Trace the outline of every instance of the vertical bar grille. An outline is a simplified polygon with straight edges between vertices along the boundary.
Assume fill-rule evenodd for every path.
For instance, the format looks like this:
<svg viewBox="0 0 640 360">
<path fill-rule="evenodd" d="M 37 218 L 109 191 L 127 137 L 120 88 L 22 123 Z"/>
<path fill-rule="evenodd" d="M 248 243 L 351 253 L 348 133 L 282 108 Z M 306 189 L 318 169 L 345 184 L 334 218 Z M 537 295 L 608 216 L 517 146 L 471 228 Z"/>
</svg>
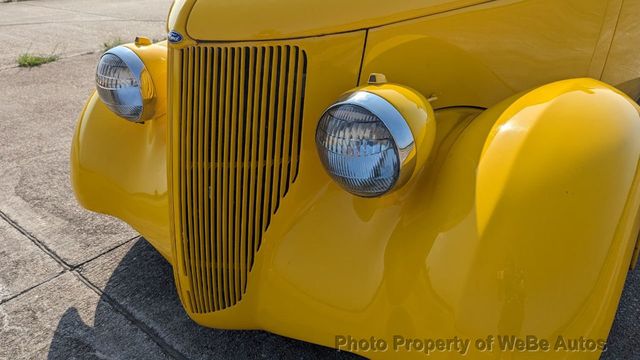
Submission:
<svg viewBox="0 0 640 360">
<path fill-rule="evenodd" d="M 180 196 L 181 246 L 177 249 L 183 265 L 182 271 L 190 280 L 190 289 L 187 301 L 193 313 L 204 313 L 216 311 L 232 306 L 241 300 L 247 287 L 247 279 L 263 236 L 271 220 L 298 174 L 300 157 L 303 106 L 307 61 L 306 52 L 294 46 L 234 47 L 196 47 L 181 50 L 182 69 L 180 121 L 175 148 L 179 153 L 178 196 Z"/>
</svg>

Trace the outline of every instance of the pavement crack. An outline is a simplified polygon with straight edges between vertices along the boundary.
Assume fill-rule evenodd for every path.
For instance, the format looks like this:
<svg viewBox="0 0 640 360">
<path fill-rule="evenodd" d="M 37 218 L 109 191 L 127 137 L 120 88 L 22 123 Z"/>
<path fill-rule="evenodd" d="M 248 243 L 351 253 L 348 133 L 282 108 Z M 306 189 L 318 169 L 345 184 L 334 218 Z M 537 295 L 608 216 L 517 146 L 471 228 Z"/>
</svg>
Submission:
<svg viewBox="0 0 640 360">
<path fill-rule="evenodd" d="M 90 289 L 100 296 L 101 300 L 109 304 L 112 308 L 123 316 L 147 335 L 153 342 L 157 344 L 164 353 L 170 357 L 179 360 L 187 360 L 188 358 L 169 344 L 153 329 L 142 321 L 138 319 L 122 305 L 103 291 L 77 270 L 74 270 L 70 272 L 73 274 Z"/>
<path fill-rule="evenodd" d="M 55 275 L 39 283 L 25 289 L 11 296 L 4 299 L 0 300 L 0 305 L 2 305 L 27 293 L 34 289 L 51 281 L 57 278 L 63 274 L 67 272 L 67 270 L 63 270 L 61 271 Z"/>
<path fill-rule="evenodd" d="M 77 10 L 64 8 L 59 8 L 51 6 L 46 6 L 41 4 L 33 3 L 25 3 L 20 5 L 40 8 L 52 10 L 59 11 L 67 12 L 76 14 L 94 16 L 115 20 L 130 20 L 101 14 L 99 14 Z"/>
<path fill-rule="evenodd" d="M 137 20 L 115 19 L 94 19 L 92 20 L 76 20 L 44 21 L 21 22 L 15 23 L 6 23 L 0 24 L 0 28 L 5 27 L 25 26 L 36 25 L 58 24 L 73 23 L 84 23 L 88 22 L 92 23 L 101 22 L 124 22 L 131 23 L 129 22 L 152 23 L 164 23 L 164 20 L 159 20 L 143 19 Z"/>
<path fill-rule="evenodd" d="M 7 214 L 0 210 L 0 218 L 4 219 L 6 222 L 30 240 L 38 247 L 62 266 L 66 270 L 71 270 L 72 266 L 66 262 L 60 257 L 51 249 L 45 244 L 39 240 L 33 235 L 28 231 L 8 216 Z"/>
<path fill-rule="evenodd" d="M 56 62 L 62 61 L 64 60 L 82 56 L 92 55 L 97 54 L 101 54 L 103 50 L 95 50 L 91 51 L 86 51 L 77 53 L 73 53 L 65 55 L 63 54 L 59 54 L 59 58 Z M 5 67 L 0 66 L 0 73 L 8 70 L 20 68 L 19 64 L 12 64 L 14 65 L 4 66 Z M 40 65 L 40 67 L 49 66 L 55 63 L 48 63 L 46 64 Z M 47 153 L 37 154 L 36 156 L 41 156 Z M 48 153 L 53 153 L 59 150 L 53 150 Z M 33 68 L 23 68 L 26 70 L 30 70 Z"/>
<path fill-rule="evenodd" d="M 71 270 L 76 270 L 82 267 L 90 262 L 110 253 L 119 248 L 124 246 L 129 243 L 137 239 L 142 239 L 142 235 L 136 235 L 136 236 L 129 239 L 113 247 L 106 250 L 99 254 L 72 267 Z"/>
</svg>

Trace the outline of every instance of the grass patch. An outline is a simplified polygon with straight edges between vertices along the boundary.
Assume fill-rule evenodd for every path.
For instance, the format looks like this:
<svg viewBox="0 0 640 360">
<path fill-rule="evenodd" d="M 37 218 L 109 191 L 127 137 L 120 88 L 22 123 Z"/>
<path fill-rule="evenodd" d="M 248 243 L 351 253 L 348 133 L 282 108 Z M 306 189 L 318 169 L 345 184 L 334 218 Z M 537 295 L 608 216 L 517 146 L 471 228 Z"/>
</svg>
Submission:
<svg viewBox="0 0 640 360">
<path fill-rule="evenodd" d="M 123 44 L 126 42 L 119 37 L 107 41 L 102 44 L 102 50 L 105 52 L 113 48 Z"/>
<path fill-rule="evenodd" d="M 20 67 L 35 67 L 44 64 L 48 63 L 53 62 L 59 59 L 59 56 L 54 54 L 48 55 L 37 55 L 29 53 L 25 53 L 18 56 L 17 62 Z"/>
</svg>

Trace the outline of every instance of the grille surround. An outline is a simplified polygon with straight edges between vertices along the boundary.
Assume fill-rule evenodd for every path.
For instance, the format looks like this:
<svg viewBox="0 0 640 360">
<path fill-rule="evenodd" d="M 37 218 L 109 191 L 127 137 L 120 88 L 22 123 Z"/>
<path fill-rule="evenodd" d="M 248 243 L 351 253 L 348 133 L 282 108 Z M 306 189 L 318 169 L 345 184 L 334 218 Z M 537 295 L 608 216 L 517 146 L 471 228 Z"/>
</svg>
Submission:
<svg viewBox="0 0 640 360">
<path fill-rule="evenodd" d="M 264 235 L 281 202 L 298 176 L 300 161 L 307 65 L 307 53 L 296 45 L 267 46 L 195 46 L 179 50 L 178 57 L 181 62 L 180 84 L 176 87 L 179 91 L 178 132 L 171 140 L 177 153 L 178 167 L 176 194 L 179 198 L 177 233 L 180 238 L 176 252 L 182 259 L 180 270 L 189 280 L 185 302 L 192 313 L 207 313 L 226 309 L 241 301 L 247 288 L 247 280 Z"/>
</svg>

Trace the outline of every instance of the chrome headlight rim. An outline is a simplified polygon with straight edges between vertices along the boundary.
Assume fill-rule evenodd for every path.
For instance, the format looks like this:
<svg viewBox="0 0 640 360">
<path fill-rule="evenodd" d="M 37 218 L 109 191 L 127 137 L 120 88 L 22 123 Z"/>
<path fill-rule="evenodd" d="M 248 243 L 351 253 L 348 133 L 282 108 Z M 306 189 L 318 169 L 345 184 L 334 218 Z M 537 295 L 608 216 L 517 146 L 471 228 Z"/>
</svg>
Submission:
<svg viewBox="0 0 640 360">
<path fill-rule="evenodd" d="M 147 113 L 150 111 L 149 100 L 144 98 L 143 89 L 143 74 L 147 71 L 146 67 L 140 57 L 132 50 L 126 46 L 120 45 L 109 50 L 102 54 L 98 62 L 98 67 L 96 71 L 97 76 L 99 76 L 99 68 L 103 58 L 108 55 L 116 56 L 123 61 L 137 82 L 138 86 L 138 95 L 140 98 L 142 109 L 137 117 L 130 117 L 124 116 L 116 111 L 112 110 L 115 114 L 129 121 L 136 123 L 143 123 L 145 119 L 149 117 Z M 97 81 L 95 86 L 100 87 L 100 85 Z"/>
<path fill-rule="evenodd" d="M 350 105 L 361 108 L 369 112 L 380 120 L 389 132 L 393 140 L 395 148 L 395 152 L 399 162 L 399 172 L 395 181 L 385 192 L 375 194 L 368 196 L 352 192 L 348 189 L 344 189 L 352 194 L 360 197 L 371 198 L 379 197 L 390 193 L 400 188 L 407 183 L 412 176 L 416 166 L 416 142 L 410 127 L 407 121 L 397 108 L 387 100 L 381 96 L 368 91 L 360 90 L 356 90 L 346 94 L 324 111 L 320 117 L 321 120 L 331 111 L 341 107 Z M 315 134 L 315 138 L 318 139 L 318 133 L 320 129 L 320 123 L 318 123 Z"/>
</svg>

